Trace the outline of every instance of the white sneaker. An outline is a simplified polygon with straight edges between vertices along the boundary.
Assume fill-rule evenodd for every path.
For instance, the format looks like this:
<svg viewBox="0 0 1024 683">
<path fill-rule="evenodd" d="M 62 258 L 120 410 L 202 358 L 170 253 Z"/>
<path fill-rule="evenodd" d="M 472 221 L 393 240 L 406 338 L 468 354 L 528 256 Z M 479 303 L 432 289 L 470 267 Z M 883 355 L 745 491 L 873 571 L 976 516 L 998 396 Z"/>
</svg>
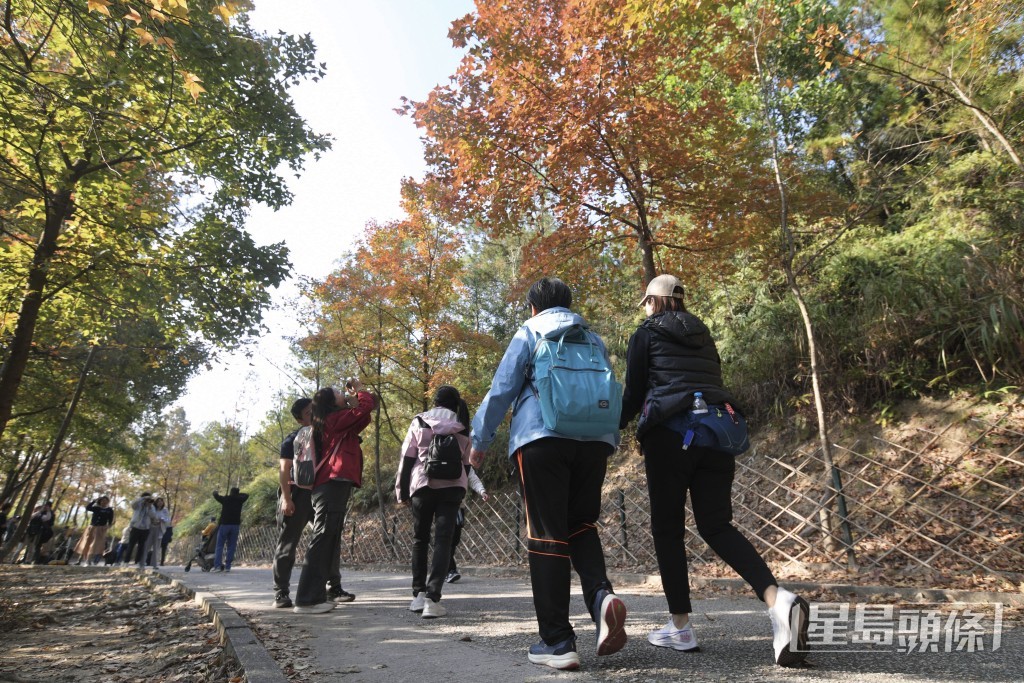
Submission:
<svg viewBox="0 0 1024 683">
<path fill-rule="evenodd" d="M 425 592 L 418 592 L 409 605 L 409 611 L 418 613 L 424 611 L 426 600 Z"/>
<path fill-rule="evenodd" d="M 804 599 L 783 588 L 779 588 L 774 606 L 768 610 L 773 630 L 773 643 L 775 660 L 778 665 L 786 667 L 799 667 L 806 657 L 809 649 L 808 638 L 809 606 Z"/>
<path fill-rule="evenodd" d="M 681 629 L 675 627 L 671 617 L 665 626 L 648 634 L 648 640 L 653 646 L 670 648 L 681 652 L 700 652 L 695 634 L 690 623 Z"/>
<path fill-rule="evenodd" d="M 326 601 L 321 603 L 312 605 L 302 606 L 295 605 L 293 608 L 293 612 L 299 614 L 318 614 L 325 613 L 332 610 L 336 607 L 336 603 L 330 601 Z"/>
<path fill-rule="evenodd" d="M 441 605 L 439 601 L 434 601 L 426 598 L 422 613 L 422 618 L 434 618 L 446 616 L 447 612 L 445 607 Z"/>
</svg>

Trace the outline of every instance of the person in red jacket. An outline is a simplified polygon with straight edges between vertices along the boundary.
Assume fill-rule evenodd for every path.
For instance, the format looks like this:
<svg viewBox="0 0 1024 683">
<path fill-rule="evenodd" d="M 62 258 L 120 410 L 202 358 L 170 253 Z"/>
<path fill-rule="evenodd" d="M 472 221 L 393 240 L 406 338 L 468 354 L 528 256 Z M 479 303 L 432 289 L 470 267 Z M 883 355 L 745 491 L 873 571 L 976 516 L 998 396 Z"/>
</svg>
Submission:
<svg viewBox="0 0 1024 683">
<path fill-rule="evenodd" d="M 326 588 L 332 558 L 340 552 L 340 540 L 347 504 L 352 488 L 361 486 L 363 461 L 359 434 L 370 422 L 371 414 L 377 403 L 376 397 L 365 389 L 357 378 L 346 382 L 348 395 L 328 386 L 314 393 L 312 405 L 313 439 L 317 456 L 317 473 L 311 496 L 313 508 L 313 532 L 297 588 L 294 611 L 298 613 L 321 613 L 334 609 L 336 602 L 351 601 L 355 597 L 339 588 L 330 596 Z"/>
</svg>

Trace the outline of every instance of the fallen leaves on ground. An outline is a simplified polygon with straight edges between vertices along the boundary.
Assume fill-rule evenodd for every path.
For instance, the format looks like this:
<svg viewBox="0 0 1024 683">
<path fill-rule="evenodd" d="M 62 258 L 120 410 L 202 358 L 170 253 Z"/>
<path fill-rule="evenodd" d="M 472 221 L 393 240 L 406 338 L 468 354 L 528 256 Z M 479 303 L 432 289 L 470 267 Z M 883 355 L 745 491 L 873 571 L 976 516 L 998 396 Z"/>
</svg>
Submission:
<svg viewBox="0 0 1024 683">
<path fill-rule="evenodd" d="M 245 677 L 236 659 L 225 653 L 215 628 L 193 602 L 169 585 L 157 584 L 151 588 L 138 581 L 133 571 L 101 567 L 0 565 L 0 583 L 3 587 L 0 603 L 0 681 L 111 683 L 145 680 L 149 683 L 173 682 L 242 683 Z"/>
</svg>

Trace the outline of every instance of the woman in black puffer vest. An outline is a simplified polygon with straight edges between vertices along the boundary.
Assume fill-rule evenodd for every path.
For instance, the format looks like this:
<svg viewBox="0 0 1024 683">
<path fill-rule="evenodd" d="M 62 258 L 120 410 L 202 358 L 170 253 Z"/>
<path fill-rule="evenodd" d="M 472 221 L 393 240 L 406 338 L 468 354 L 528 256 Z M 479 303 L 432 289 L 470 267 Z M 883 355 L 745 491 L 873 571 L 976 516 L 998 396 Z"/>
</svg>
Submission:
<svg viewBox="0 0 1024 683">
<path fill-rule="evenodd" d="M 798 667 L 806 656 L 808 605 L 803 599 L 778 586 L 772 573 L 754 547 L 732 524 L 731 492 L 735 471 L 735 456 L 696 443 L 685 448 L 683 420 L 693 403 L 694 394 L 700 391 L 709 406 L 736 405 L 722 383 L 720 359 L 711 334 L 704 323 L 685 309 L 682 283 L 672 275 L 660 275 L 651 281 L 641 302 L 648 316 L 630 339 L 620 429 L 642 412 L 637 433 L 644 457 L 651 507 L 651 526 L 661 577 L 671 616 L 666 625 L 648 635 L 650 644 L 690 652 L 699 650 L 689 618 L 691 606 L 685 545 L 685 502 L 689 493 L 697 530 L 710 547 L 746 581 L 767 605 L 773 627 L 776 664 Z"/>
</svg>

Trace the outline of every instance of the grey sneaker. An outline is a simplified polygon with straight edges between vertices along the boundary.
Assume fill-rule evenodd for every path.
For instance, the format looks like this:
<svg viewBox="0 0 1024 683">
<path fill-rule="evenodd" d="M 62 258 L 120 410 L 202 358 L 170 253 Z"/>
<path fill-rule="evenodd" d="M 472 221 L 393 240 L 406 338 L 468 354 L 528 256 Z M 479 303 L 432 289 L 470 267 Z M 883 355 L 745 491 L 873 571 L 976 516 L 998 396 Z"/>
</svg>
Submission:
<svg viewBox="0 0 1024 683">
<path fill-rule="evenodd" d="M 425 592 L 418 592 L 411 602 L 408 610 L 417 613 L 424 611 L 426 600 L 426 596 Z"/>
<path fill-rule="evenodd" d="M 530 662 L 561 670 L 574 670 L 579 668 L 580 662 L 576 647 L 576 638 L 573 636 L 559 643 L 548 645 L 542 641 L 530 647 L 528 657 Z"/>
<path fill-rule="evenodd" d="M 671 618 L 665 626 L 648 634 L 648 640 L 653 646 L 669 648 L 679 651 L 696 653 L 701 651 L 690 623 L 681 629 L 676 628 Z"/>
</svg>

